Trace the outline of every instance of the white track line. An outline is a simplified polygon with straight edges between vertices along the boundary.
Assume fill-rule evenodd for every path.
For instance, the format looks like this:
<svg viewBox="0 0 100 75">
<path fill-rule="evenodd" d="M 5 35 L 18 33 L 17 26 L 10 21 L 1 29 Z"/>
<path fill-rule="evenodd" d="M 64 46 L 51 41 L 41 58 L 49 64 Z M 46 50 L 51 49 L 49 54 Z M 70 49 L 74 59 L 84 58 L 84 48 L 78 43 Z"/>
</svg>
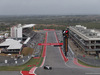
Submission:
<svg viewBox="0 0 100 75">
<path fill-rule="evenodd" d="M 56 40 L 57 44 L 58 43 L 57 36 L 56 37 L 56 32 L 54 32 L 54 33 Z M 63 60 L 64 60 L 64 59 L 61 53 L 60 48 L 59 46 L 59 51 Z"/>
<path fill-rule="evenodd" d="M 45 56 L 42 63 L 40 67 L 44 67 L 42 66 L 44 65 L 46 56 Z"/>
<path fill-rule="evenodd" d="M 23 71 L 20 71 L 21 75 L 23 75 L 22 72 Z"/>
<path fill-rule="evenodd" d="M 56 37 L 56 32 L 54 32 L 54 34 L 56 38 L 56 42 L 58 43 L 57 36 Z M 59 49 L 59 51 L 64 62 L 64 59 L 60 50 L 60 46 Z M 70 68 L 72 68 L 70 66 L 66 64 L 66 63 L 65 61 L 65 65 Z"/>
<path fill-rule="evenodd" d="M 46 56 L 46 51 L 45 53 L 45 58 L 44 56 L 43 61 L 40 67 L 44 67 L 43 66 L 45 62 Z M 48 31 L 47 33 L 47 39 L 48 37 Z M 47 44 L 47 40 L 46 38 L 46 42 Z M 47 47 L 46 45 L 46 49 L 47 51 Z"/>
<path fill-rule="evenodd" d="M 33 74 L 37 75 L 36 74 L 35 71 L 37 68 L 37 66 L 33 72 Z"/>
<path fill-rule="evenodd" d="M 84 73 L 87 75 L 100 75 L 100 73 Z"/>
<path fill-rule="evenodd" d="M 72 54 L 74 55 L 74 53 L 68 44 L 68 47 Z"/>
</svg>

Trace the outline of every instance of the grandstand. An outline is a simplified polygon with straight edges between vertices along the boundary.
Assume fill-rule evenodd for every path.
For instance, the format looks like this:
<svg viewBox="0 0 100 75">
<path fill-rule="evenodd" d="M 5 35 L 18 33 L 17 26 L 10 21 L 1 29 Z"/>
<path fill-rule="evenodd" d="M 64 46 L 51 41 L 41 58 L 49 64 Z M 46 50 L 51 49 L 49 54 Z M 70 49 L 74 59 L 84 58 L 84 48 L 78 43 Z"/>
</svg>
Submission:
<svg viewBox="0 0 100 75">
<path fill-rule="evenodd" d="M 35 24 L 28 24 L 23 26 L 22 27 L 20 23 L 19 25 L 15 26 L 14 25 L 11 29 L 11 39 L 6 39 L 4 42 L 0 43 L 0 47 L 1 49 L 2 47 L 1 52 L 6 53 L 19 53 L 22 49 L 23 45 L 26 45 L 27 47 L 27 44 L 31 39 L 32 38 L 36 35 L 36 31 L 35 33 L 32 28 Z"/>
</svg>

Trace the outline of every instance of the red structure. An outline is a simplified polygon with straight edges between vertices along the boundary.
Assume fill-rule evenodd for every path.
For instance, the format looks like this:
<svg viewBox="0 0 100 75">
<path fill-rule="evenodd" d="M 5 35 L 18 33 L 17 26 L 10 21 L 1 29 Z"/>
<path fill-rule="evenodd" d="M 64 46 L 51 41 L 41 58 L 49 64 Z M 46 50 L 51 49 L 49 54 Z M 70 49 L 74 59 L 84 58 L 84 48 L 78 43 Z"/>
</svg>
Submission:
<svg viewBox="0 0 100 75">
<path fill-rule="evenodd" d="M 63 45 L 63 43 L 40 43 L 37 45 Z"/>
</svg>

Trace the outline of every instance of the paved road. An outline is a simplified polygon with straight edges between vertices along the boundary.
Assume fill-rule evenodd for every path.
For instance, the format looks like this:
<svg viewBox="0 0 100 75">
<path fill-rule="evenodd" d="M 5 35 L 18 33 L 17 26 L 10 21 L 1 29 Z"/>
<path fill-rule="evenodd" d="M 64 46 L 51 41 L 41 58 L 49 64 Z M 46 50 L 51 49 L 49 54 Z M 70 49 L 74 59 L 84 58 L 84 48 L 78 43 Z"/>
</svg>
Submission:
<svg viewBox="0 0 100 75">
<path fill-rule="evenodd" d="M 61 55 L 58 47 L 51 46 L 47 46 L 46 57 L 46 59 L 44 65 L 49 65 L 53 67 L 53 69 L 51 70 L 44 70 L 42 66 L 42 68 L 39 68 L 34 72 L 38 75 L 100 75 L 100 69 L 92 68 L 86 68 L 80 67 L 74 64 L 73 62 L 73 58 L 71 52 L 69 51 L 68 55 L 69 61 L 66 63 L 64 62 Z M 47 44 L 48 43 L 57 43 L 55 35 L 53 31 L 49 31 L 48 34 Z"/>
<path fill-rule="evenodd" d="M 0 75 L 21 75 L 19 71 L 0 71 Z"/>
</svg>

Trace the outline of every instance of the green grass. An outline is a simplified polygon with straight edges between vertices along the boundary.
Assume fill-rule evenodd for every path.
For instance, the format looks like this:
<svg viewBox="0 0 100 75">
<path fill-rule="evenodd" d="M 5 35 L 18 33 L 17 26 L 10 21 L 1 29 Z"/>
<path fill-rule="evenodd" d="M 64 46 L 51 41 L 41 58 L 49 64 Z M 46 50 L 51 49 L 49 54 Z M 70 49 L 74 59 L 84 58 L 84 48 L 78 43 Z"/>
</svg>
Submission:
<svg viewBox="0 0 100 75">
<path fill-rule="evenodd" d="M 38 63 L 37 67 L 41 66 L 41 65 L 43 61 L 43 57 L 42 57 L 39 64 Z"/>
<path fill-rule="evenodd" d="M 79 60 L 78 59 L 78 63 L 79 63 L 85 66 L 97 68 L 100 68 L 100 66 L 95 66 L 87 64 Z"/>
<path fill-rule="evenodd" d="M 37 59 L 32 59 L 27 63 L 25 64 L 27 64 L 25 68 L 22 70 L 27 71 L 28 71 L 34 66 L 32 65 L 37 65 L 35 66 L 38 67 L 41 65 L 41 64 L 43 60 L 42 56 L 41 58 Z M 27 67 L 27 65 L 31 65 L 33 66 L 32 67 Z M 38 63 L 40 64 L 35 64 Z"/>
</svg>

